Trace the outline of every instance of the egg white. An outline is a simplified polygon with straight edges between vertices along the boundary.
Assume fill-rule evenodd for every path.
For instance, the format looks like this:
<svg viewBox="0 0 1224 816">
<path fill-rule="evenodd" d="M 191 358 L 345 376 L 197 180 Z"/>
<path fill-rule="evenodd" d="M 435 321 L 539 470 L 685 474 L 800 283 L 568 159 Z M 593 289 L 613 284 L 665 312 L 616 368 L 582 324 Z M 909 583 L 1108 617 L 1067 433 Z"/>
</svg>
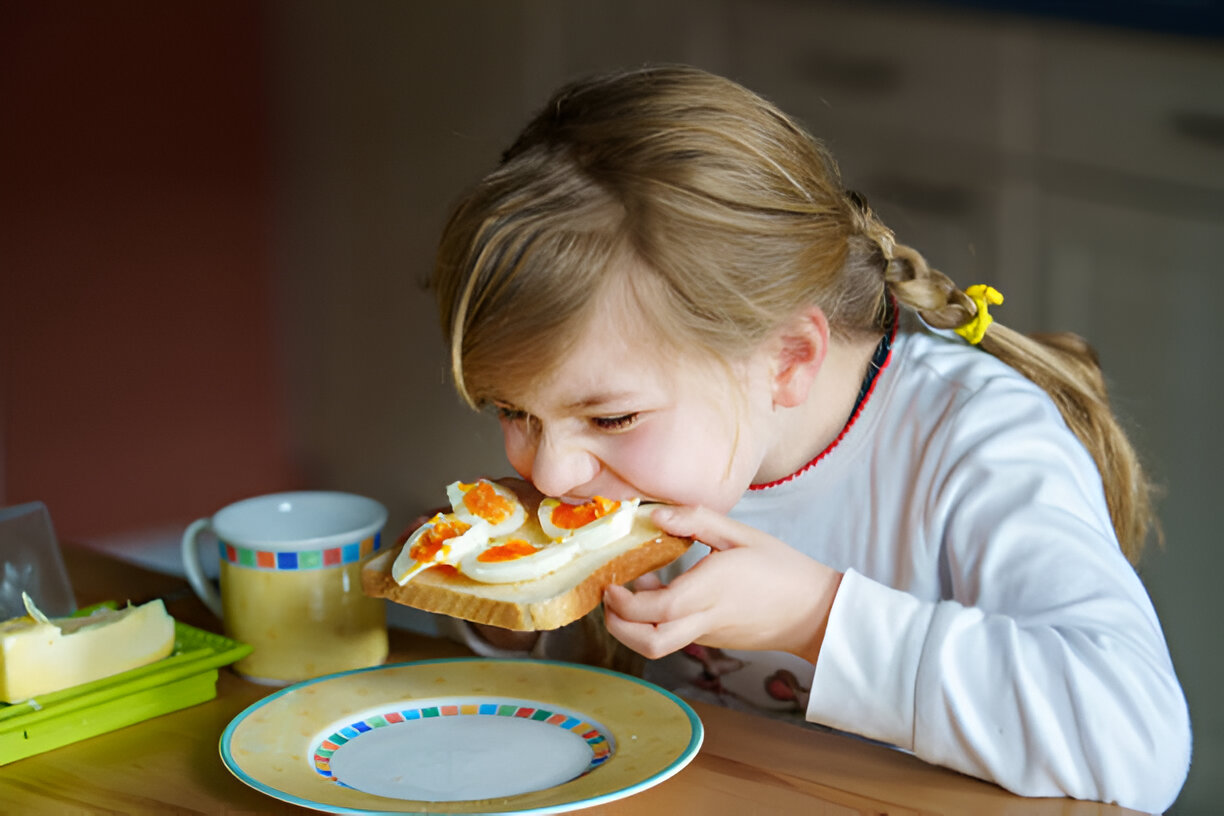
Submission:
<svg viewBox="0 0 1224 816">
<path fill-rule="evenodd" d="M 479 555 L 491 546 L 503 543 L 525 523 L 527 511 L 512 490 L 494 482 L 480 479 L 509 502 L 512 508 L 511 517 L 495 524 L 473 513 L 464 503 L 464 497 L 473 485 L 456 481 L 446 487 L 454 513 L 439 514 L 416 530 L 406 542 L 392 567 L 392 576 L 401 586 L 425 569 L 442 563 L 456 567 L 468 577 L 486 583 L 511 583 L 539 578 L 556 570 L 580 555 L 610 544 L 630 533 L 640 502 L 639 498 L 622 500 L 616 510 L 577 529 L 561 528 L 551 522 L 552 511 L 561 503 L 556 499 L 543 499 L 537 513 L 542 530 L 553 541 L 532 554 L 504 561 L 480 562 Z M 446 540 L 432 559 L 417 562 L 410 554 L 420 538 L 437 524 L 454 518 L 471 525 L 464 533 Z"/>
<path fill-rule="evenodd" d="M 466 531 L 445 541 L 439 548 L 433 559 L 419 561 L 411 556 L 415 543 L 438 523 L 449 519 L 447 515 L 439 514 L 413 532 L 402 548 L 392 566 L 391 576 L 401 585 L 406 584 L 414 576 L 427 568 L 441 564 L 456 566 L 470 553 L 483 551 L 487 547 L 491 534 L 489 524 L 477 518 Z"/>
<path fill-rule="evenodd" d="M 487 547 L 471 552 L 463 558 L 459 568 L 467 577 L 486 583 L 511 583 L 539 578 L 556 570 L 583 553 L 592 551 L 618 540 L 630 532 L 640 503 L 639 499 L 624 500 L 616 510 L 574 530 L 560 528 L 550 522 L 551 511 L 560 503 L 555 499 L 544 499 L 538 512 L 541 526 L 553 541 L 539 549 L 536 553 L 505 561 L 481 562 L 477 558 Z M 502 542 L 504 538 L 487 544 L 492 546 Z"/>
<path fill-rule="evenodd" d="M 481 522 L 489 527 L 490 535 L 494 537 L 509 535 L 520 528 L 526 520 L 526 511 L 515 493 L 501 484 L 480 478 L 476 483 L 467 484 L 460 481 L 453 482 L 447 486 L 447 494 L 455 516 L 466 523 L 474 525 Z M 481 483 L 488 484 L 496 494 L 509 502 L 511 506 L 511 516 L 500 522 L 494 523 L 475 514 L 465 505 L 464 498 L 467 492 L 464 488 L 470 489 Z"/>
<path fill-rule="evenodd" d="M 626 535 L 630 530 L 640 502 L 638 498 L 622 500 L 616 510 L 583 526 L 573 529 L 563 528 L 554 524 L 551 519 L 553 510 L 562 503 L 557 499 L 547 498 L 542 501 L 537 512 L 539 522 L 544 533 L 554 540 L 576 541 L 582 551 L 590 551 Z"/>
<path fill-rule="evenodd" d="M 473 579 L 485 583 L 511 583 L 538 578 L 554 571 L 574 559 L 580 553 L 580 549 L 574 541 L 544 545 L 536 553 L 505 561 L 487 562 L 478 561 L 478 556 L 488 547 L 483 547 L 465 556 L 459 568 L 464 574 Z"/>
</svg>

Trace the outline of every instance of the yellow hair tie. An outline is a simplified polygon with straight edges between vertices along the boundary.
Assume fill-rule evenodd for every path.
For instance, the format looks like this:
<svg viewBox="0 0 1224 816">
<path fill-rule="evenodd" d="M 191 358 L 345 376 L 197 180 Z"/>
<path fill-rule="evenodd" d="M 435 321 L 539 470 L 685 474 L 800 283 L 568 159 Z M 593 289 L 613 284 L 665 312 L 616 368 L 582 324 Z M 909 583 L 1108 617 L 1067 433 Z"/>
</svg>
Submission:
<svg viewBox="0 0 1224 816">
<path fill-rule="evenodd" d="M 988 305 L 999 305 L 1003 303 L 1003 295 L 997 290 L 990 286 L 982 284 L 969 286 L 964 293 L 976 303 L 976 312 L 972 319 L 954 330 L 958 334 L 964 338 L 971 344 L 976 345 L 981 342 L 989 325 L 993 322 L 993 318 L 988 312 Z"/>
</svg>

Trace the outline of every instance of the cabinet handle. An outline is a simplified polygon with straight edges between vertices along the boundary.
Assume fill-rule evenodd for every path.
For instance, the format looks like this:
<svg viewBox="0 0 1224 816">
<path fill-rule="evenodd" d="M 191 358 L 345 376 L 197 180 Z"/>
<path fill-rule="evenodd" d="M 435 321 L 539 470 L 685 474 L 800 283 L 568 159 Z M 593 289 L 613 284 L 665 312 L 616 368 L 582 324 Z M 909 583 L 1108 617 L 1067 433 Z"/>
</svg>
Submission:
<svg viewBox="0 0 1224 816">
<path fill-rule="evenodd" d="M 1191 110 L 1172 111 L 1168 118 L 1171 129 L 1178 137 L 1214 149 L 1224 149 L 1224 115 Z"/>
</svg>

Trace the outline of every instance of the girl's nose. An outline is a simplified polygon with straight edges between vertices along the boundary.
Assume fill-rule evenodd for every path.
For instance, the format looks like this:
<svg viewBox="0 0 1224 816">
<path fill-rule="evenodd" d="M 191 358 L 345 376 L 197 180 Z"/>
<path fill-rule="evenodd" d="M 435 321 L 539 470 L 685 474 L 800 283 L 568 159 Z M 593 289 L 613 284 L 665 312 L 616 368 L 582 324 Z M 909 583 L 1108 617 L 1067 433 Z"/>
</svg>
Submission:
<svg viewBox="0 0 1224 816">
<path fill-rule="evenodd" d="M 535 449 L 529 478 L 538 490 L 548 496 L 561 497 L 573 494 L 582 495 L 580 488 L 595 479 L 600 468 L 598 459 L 587 449 L 571 440 L 556 437 L 546 432 L 542 434 Z"/>
</svg>

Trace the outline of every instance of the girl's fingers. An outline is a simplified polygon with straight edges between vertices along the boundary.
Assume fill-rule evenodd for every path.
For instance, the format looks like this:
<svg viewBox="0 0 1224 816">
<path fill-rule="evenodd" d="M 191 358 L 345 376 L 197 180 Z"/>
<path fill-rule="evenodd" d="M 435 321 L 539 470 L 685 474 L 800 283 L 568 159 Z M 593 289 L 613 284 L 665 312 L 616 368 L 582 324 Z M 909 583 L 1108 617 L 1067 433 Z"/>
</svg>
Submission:
<svg viewBox="0 0 1224 816">
<path fill-rule="evenodd" d="M 651 517 L 655 524 L 666 533 L 679 537 L 693 538 L 717 550 L 724 550 L 739 546 L 751 546 L 774 540 L 769 536 L 754 528 L 703 507 L 685 506 L 664 506 L 653 511 Z"/>
<path fill-rule="evenodd" d="M 626 620 L 609 608 L 605 606 L 605 620 L 608 631 L 623 644 L 649 659 L 658 659 L 679 650 L 690 644 L 702 634 L 705 627 L 698 614 L 663 623 L 647 623 Z"/>
<path fill-rule="evenodd" d="M 627 621 L 656 624 L 687 617 L 702 611 L 709 606 L 709 600 L 690 600 L 686 587 L 690 582 L 685 580 L 686 576 L 680 576 L 668 586 L 631 591 L 624 587 L 616 586 L 609 587 L 604 596 L 605 607 L 610 608 L 619 616 Z"/>
<path fill-rule="evenodd" d="M 655 572 L 651 572 L 642 575 L 635 579 L 631 584 L 633 591 L 636 592 L 660 589 L 665 585 Z"/>
</svg>

